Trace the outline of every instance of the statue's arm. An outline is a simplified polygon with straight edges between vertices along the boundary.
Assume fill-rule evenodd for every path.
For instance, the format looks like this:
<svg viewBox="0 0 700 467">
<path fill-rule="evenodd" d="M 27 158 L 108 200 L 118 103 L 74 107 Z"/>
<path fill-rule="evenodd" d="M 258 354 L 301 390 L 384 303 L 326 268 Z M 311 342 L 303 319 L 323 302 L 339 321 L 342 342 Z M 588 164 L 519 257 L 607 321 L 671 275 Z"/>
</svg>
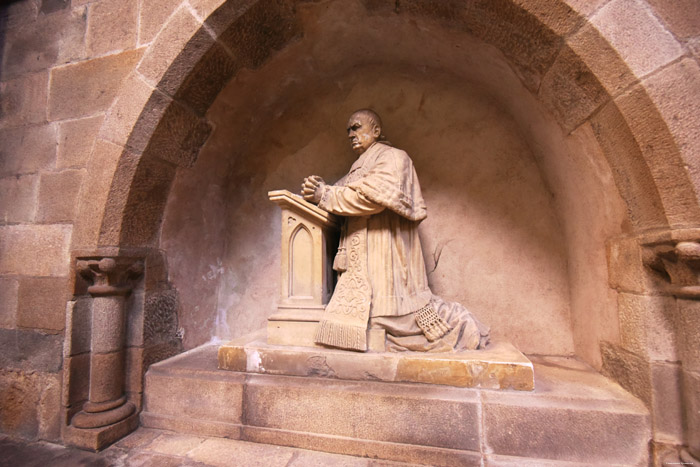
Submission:
<svg viewBox="0 0 700 467">
<path fill-rule="evenodd" d="M 352 188 L 346 187 L 325 185 L 322 189 L 321 198 L 318 206 L 325 210 L 337 215 L 346 216 L 361 216 L 377 214 L 386 208 L 382 205 L 372 202 Z"/>
</svg>

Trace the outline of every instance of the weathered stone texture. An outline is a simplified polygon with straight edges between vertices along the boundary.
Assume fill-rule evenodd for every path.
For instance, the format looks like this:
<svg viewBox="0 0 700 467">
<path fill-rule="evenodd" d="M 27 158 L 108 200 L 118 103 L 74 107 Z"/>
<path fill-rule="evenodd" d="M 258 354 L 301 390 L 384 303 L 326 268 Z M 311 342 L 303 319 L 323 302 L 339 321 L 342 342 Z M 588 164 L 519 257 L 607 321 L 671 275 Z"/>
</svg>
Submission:
<svg viewBox="0 0 700 467">
<path fill-rule="evenodd" d="M 62 361 L 62 344 L 63 340 L 61 335 L 44 333 L 39 331 L 16 329 L 0 329 L 0 368 L 28 371 L 51 372 L 56 372 L 61 369 Z"/>
<path fill-rule="evenodd" d="M 238 70 L 238 65 L 219 44 L 215 42 L 184 79 L 175 95 L 176 100 L 184 103 L 192 108 L 200 115 L 204 115 L 208 110 L 221 90 Z M 164 80 L 170 80 L 170 71 L 164 76 Z"/>
<path fill-rule="evenodd" d="M 72 170 L 70 169 L 55 173 L 44 173 L 41 175 L 39 192 L 39 205 L 37 215 L 37 221 L 42 222 L 51 222 L 56 223 L 73 221 L 77 211 L 78 197 L 82 183 L 85 174 L 85 170 Z"/>
<path fill-rule="evenodd" d="M 669 129 L 680 154 L 685 170 L 695 187 L 695 193 L 700 193 L 700 117 L 697 111 L 700 107 L 700 66 L 696 61 L 689 59 L 684 59 L 655 74 L 643 82 L 646 91 L 663 118 L 663 122 Z M 673 161 L 659 157 L 667 165 L 672 165 Z M 672 180 L 664 180 L 664 184 L 673 185 Z M 648 127 L 642 127 L 643 131 L 649 132 Z M 660 120 L 656 126 L 663 124 Z M 698 200 L 692 199 L 693 204 Z M 683 209 L 681 204 L 678 209 Z"/>
<path fill-rule="evenodd" d="M 137 0 L 121 0 L 119 1 L 103 1 L 94 3 L 89 6 L 89 24 L 87 34 L 87 44 L 89 56 L 93 57 L 116 51 L 132 48 L 136 45 L 138 30 L 138 22 L 137 15 L 138 5 Z"/>
<path fill-rule="evenodd" d="M 97 245 L 97 241 L 106 203 L 114 173 L 123 150 L 120 146 L 101 140 L 97 140 L 93 156 L 88 165 L 88 172 L 91 176 L 86 179 L 81 200 L 80 213 L 75 224 L 75 232 L 73 243 L 78 248 L 89 248 Z"/>
<path fill-rule="evenodd" d="M 0 213 L 0 224 L 14 223 L 29 222 L 34 220 L 35 209 L 37 197 L 38 176 L 34 175 L 18 176 L 8 177 L 0 179 Z"/>
<path fill-rule="evenodd" d="M 19 304 L 17 316 L 18 326 L 32 328 L 55 330 L 63 330 L 65 326 L 65 317 L 66 301 L 68 294 L 68 279 L 51 277 L 34 278 L 22 277 L 19 281 Z"/>
<path fill-rule="evenodd" d="M 625 62 L 637 77 L 642 77 L 680 56 L 683 52 L 680 46 L 673 37 L 658 21 L 649 10 L 645 3 L 640 0 L 613 0 L 596 12 L 591 21 L 625 60 Z"/>
<path fill-rule="evenodd" d="M 5 2 L 0 10 L 0 20 L 7 27 L 13 27 L 36 19 L 39 9 L 39 5 L 34 1 L 19 1 L 15 2 Z"/>
<path fill-rule="evenodd" d="M 0 431 L 25 438 L 32 439 L 39 438 L 53 440 L 58 438 L 60 426 L 58 390 L 60 386 L 58 376 L 44 373 L 26 373 L 2 369 L 0 373 Z"/>
<path fill-rule="evenodd" d="M 656 362 L 651 364 L 652 376 L 652 394 L 653 398 L 651 410 L 655 435 L 655 439 L 670 441 L 674 444 L 682 444 L 683 424 L 682 377 L 680 365 L 676 363 Z"/>
<path fill-rule="evenodd" d="M 104 139 L 133 149 L 140 153 L 144 150 L 152 133 L 170 101 L 167 97 L 150 86 L 136 73 L 132 73 L 125 81 L 124 88 L 127 92 L 119 96 L 110 111 L 99 135 Z"/>
<path fill-rule="evenodd" d="M 292 9 L 288 2 L 281 0 L 266 2 L 259 2 L 253 5 L 224 32 L 219 36 L 219 40 L 227 46 L 244 67 L 256 68 L 262 65 L 273 52 L 280 49 L 293 38 L 301 34 Z"/>
<path fill-rule="evenodd" d="M 59 133 L 56 168 L 58 169 L 71 168 L 82 168 L 86 166 L 91 153 L 94 147 L 96 137 L 102 124 L 104 118 L 102 115 L 82 119 L 59 122 Z"/>
<path fill-rule="evenodd" d="M 13 278 L 0 278 L 0 306 L 0 328 L 13 328 L 16 324 L 16 317 L 18 301 L 18 281 Z"/>
<path fill-rule="evenodd" d="M 601 350 L 603 365 L 601 372 L 616 381 L 624 388 L 643 401 L 647 407 L 651 407 L 652 399 L 651 374 L 650 365 L 645 359 L 614 344 L 603 342 L 601 345 Z"/>
<path fill-rule="evenodd" d="M 11 80 L 0 83 L 0 117 L 0 126 L 8 127 L 46 122 L 46 105 L 48 89 L 48 72 L 40 73 L 30 74 Z"/>
<path fill-rule="evenodd" d="M 49 118 L 53 120 L 85 117 L 104 111 L 110 106 L 127 75 L 141 58 L 142 50 L 138 49 L 52 69 L 49 96 Z"/>
<path fill-rule="evenodd" d="M 69 356 L 85 353 L 90 351 L 91 322 L 91 298 L 87 297 L 80 297 L 75 300 L 68 302 L 66 306 L 66 343 L 64 347 L 64 355 Z"/>
<path fill-rule="evenodd" d="M 700 301 L 688 300 L 684 300 L 678 299 L 678 307 L 677 338 L 679 342 L 678 351 L 680 359 L 683 363 L 684 370 L 700 373 L 700 345 L 698 345 L 698 336 L 700 336 Z"/>
<path fill-rule="evenodd" d="M 400 11 L 406 11 L 412 14 L 429 17 L 458 29 L 466 31 L 493 45 L 503 52 L 511 62 L 524 85 L 534 93 L 538 89 L 542 77 L 554 61 L 560 47 L 562 40 L 553 30 L 543 27 L 538 18 L 508 0 L 485 1 L 464 3 L 457 1 L 435 2 L 423 0 L 400 1 Z"/>
<path fill-rule="evenodd" d="M 44 14 L 48 14 L 68 8 L 72 5 L 70 0 L 41 0 L 40 12 Z"/>
<path fill-rule="evenodd" d="M 139 71 L 150 82 L 166 93 L 193 105 L 200 115 L 204 114 L 220 90 L 238 68 L 226 51 L 219 45 L 214 43 L 212 37 L 186 9 L 180 9 L 173 17 L 166 28 L 159 35 L 148 51 L 139 67 Z M 183 30 L 192 36 L 186 44 L 182 44 Z"/>
<path fill-rule="evenodd" d="M 591 24 L 585 24 L 581 29 L 567 39 L 567 45 L 585 64 L 604 88 L 613 96 L 621 92 L 634 82 L 636 78 L 632 71 L 605 37 Z"/>
<path fill-rule="evenodd" d="M 199 34 L 195 34 L 201 26 L 197 19 L 191 14 L 188 8 L 183 7 L 176 12 L 166 26 L 146 52 L 143 59 L 139 65 L 138 70 L 148 82 L 155 86 L 167 70 L 172 67 L 181 68 L 180 73 L 186 73 L 191 65 L 196 62 L 214 41 L 205 30 Z M 174 89 L 166 89 L 170 94 L 174 94 Z"/>
<path fill-rule="evenodd" d="M 550 110 L 567 132 L 572 131 L 582 123 L 601 105 L 608 99 L 607 93 L 595 76 L 574 52 L 568 47 L 564 47 L 542 81 L 539 91 L 539 95 L 542 101 Z"/>
<path fill-rule="evenodd" d="M 618 190 L 628 206 L 629 219 L 633 226 L 641 228 L 662 226 L 667 224 L 662 201 L 656 184 L 642 155 L 638 144 L 634 138 L 623 115 L 614 103 L 610 102 L 606 105 L 590 120 L 596 137 L 607 158 Z"/>
<path fill-rule="evenodd" d="M 600 411 L 581 409 L 573 409 L 563 410 L 555 405 L 527 407 L 495 403 L 489 403 L 484 406 L 484 423 L 486 427 L 485 443 L 488 449 L 497 454 L 516 456 L 553 459 L 577 462 L 589 462 L 593 465 L 600 463 L 641 465 L 647 455 L 648 428 L 644 422 L 646 418 L 638 413 L 621 413 L 616 416 Z M 626 428 L 624 437 L 615 435 L 621 425 Z M 604 438 L 599 437 L 599 433 L 609 434 Z M 590 403 L 592 408 L 598 404 Z M 628 442 L 631 438 L 636 442 Z"/>
<path fill-rule="evenodd" d="M 33 276 L 64 276 L 68 273 L 69 255 L 69 248 L 72 229 L 71 225 L 15 225 L 0 227 L 0 274 L 13 274 Z"/>
<path fill-rule="evenodd" d="M 671 2 L 664 0 L 647 0 L 647 2 L 660 17 L 674 35 L 682 40 L 700 36 L 700 8 L 696 0 L 675 0 Z"/>
<path fill-rule="evenodd" d="M 652 360 L 677 361 L 675 346 L 673 315 L 675 311 L 675 302 L 672 297 L 656 296 L 648 296 L 624 293 L 619 293 L 618 298 L 618 305 L 620 325 L 621 343 L 625 349 L 638 355 L 645 356 Z"/>
<path fill-rule="evenodd" d="M 206 19 L 219 8 L 223 9 L 227 7 L 234 7 L 233 2 L 227 2 L 224 0 L 192 0 L 188 2 L 195 10 L 201 19 Z M 249 4 L 252 2 L 249 0 L 244 1 L 246 2 L 234 2 L 237 3 L 244 3 Z"/>
<path fill-rule="evenodd" d="M 142 2 L 140 9 L 139 30 L 139 44 L 145 44 L 151 42 L 166 22 L 168 18 L 182 2 L 182 0 L 152 0 L 147 2 Z"/>
<path fill-rule="evenodd" d="M 84 57 L 84 38 L 87 19 L 86 11 L 81 8 L 73 10 L 68 9 L 49 15 L 39 15 L 36 21 L 26 21 L 7 29 L 5 39 L 0 78 L 6 80 L 24 73 L 46 70 L 51 67 Z"/>
<path fill-rule="evenodd" d="M 80 407 L 80 403 L 86 401 L 89 395 L 90 371 L 90 353 L 83 354 L 67 357 L 64 360 L 63 384 L 64 388 L 62 394 L 62 404 L 65 406 Z"/>
<path fill-rule="evenodd" d="M 54 124 L 26 127 L 20 129 L 0 129 L 0 138 L 1 143 L 0 148 L 0 176 L 19 175 L 36 172 L 42 169 L 51 168 L 55 162 L 56 152 L 56 129 Z"/>
<path fill-rule="evenodd" d="M 183 167 L 191 167 L 196 161 L 201 147 L 210 135 L 212 128 L 209 122 L 201 118 L 182 105 L 174 101 L 167 109 L 149 142 L 146 152 L 161 159 Z"/>
<path fill-rule="evenodd" d="M 178 304 L 176 291 L 172 290 L 149 294 L 145 301 L 144 308 L 143 337 L 143 345 L 150 346 L 168 341 L 174 338 L 177 332 L 177 314 Z"/>
</svg>

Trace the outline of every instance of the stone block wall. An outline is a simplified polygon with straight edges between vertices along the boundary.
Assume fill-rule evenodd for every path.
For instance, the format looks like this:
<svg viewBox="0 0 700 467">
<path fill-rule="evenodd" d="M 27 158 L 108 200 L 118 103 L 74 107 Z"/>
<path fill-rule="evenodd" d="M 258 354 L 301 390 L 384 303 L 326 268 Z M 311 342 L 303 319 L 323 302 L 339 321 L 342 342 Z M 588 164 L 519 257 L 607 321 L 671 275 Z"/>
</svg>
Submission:
<svg viewBox="0 0 700 467">
<path fill-rule="evenodd" d="M 19 0 L 0 6 L 0 405 L 0 431 L 27 438 L 57 440 L 72 393 L 60 388 L 71 387 L 79 401 L 86 391 L 86 346 L 79 321 L 85 318 L 73 265 L 79 249 L 118 246 L 121 240 L 155 245 L 163 206 L 177 166 L 191 167 L 210 130 L 200 119 L 223 86 L 239 67 L 256 68 L 300 31 L 288 27 L 286 17 L 270 5 L 313 3 L 231 0 L 214 15 L 222 0 Z M 697 197 L 700 186 L 700 117 L 700 11 L 695 0 L 598 0 L 594 1 L 520 0 L 474 3 L 474 14 L 465 14 L 458 2 L 362 0 L 370 14 L 430 17 L 447 30 L 462 30 L 502 51 L 526 87 L 551 113 L 566 134 L 579 127 L 594 134 L 611 167 L 616 185 L 629 208 L 631 229 L 696 225 L 700 220 Z M 696 413 L 699 402 L 691 397 L 679 403 L 678 394 L 698 394 L 697 347 L 682 330 L 697 329 L 697 302 L 658 296 L 656 287 L 642 284 L 646 275 L 638 258 L 611 272 L 611 285 L 618 293 L 620 341 L 602 345 L 603 369 L 654 409 L 657 440 L 684 443 L 681 425 L 689 426 L 696 442 L 700 428 L 677 408 Z M 144 287 L 133 294 L 130 305 L 140 329 L 129 329 L 127 367 L 136 368 L 126 379 L 126 391 L 138 399 L 144 367 L 178 349 L 171 338 L 178 326 L 171 319 L 178 302 L 166 282 L 166 268 L 156 251 L 138 253 L 147 260 Z M 148 229 L 122 232 L 123 212 L 142 202 L 153 220 Z M 215 80 L 204 80 L 192 70 L 201 62 L 210 66 Z M 160 144 L 166 151 L 139 165 L 139 157 Z M 228 30 L 231 19 L 250 7 L 250 12 L 236 29 Z M 616 242 L 609 250 L 611 268 L 615 269 L 614 254 L 626 254 Z M 144 186 L 129 185 L 137 172 Z M 258 21 L 271 21 L 269 29 L 257 29 Z M 586 349 L 586 359 L 595 360 L 596 349 Z M 693 189 L 685 189 L 686 177 Z"/>
<path fill-rule="evenodd" d="M 79 365 L 71 360 L 86 360 L 89 341 L 67 346 L 68 356 L 63 359 L 67 303 L 72 310 L 85 300 L 69 301 L 75 292 L 72 249 L 74 228 L 91 154 L 103 120 L 125 79 L 138 63 L 143 53 L 143 45 L 151 41 L 163 22 L 180 2 L 99 1 L 81 0 L 24 0 L 6 3 L 0 9 L 0 236 L 0 432 L 31 439 L 59 440 L 62 420 L 61 385 L 72 383 L 78 395 L 87 393 L 87 364 Z M 157 336 L 148 350 L 136 339 L 127 352 L 128 366 L 139 368 L 126 383 L 128 393 L 140 394 L 143 353 L 147 353 L 147 360 L 156 361 L 173 353 L 171 342 L 162 343 Z M 92 196 L 96 201 L 106 196 L 110 187 L 107 182 Z M 173 315 L 172 304 L 155 300 L 155 313 L 165 307 Z M 89 322 L 89 314 L 69 313 L 75 321 Z M 131 303 L 145 301 L 142 292 L 132 298 Z"/>
</svg>

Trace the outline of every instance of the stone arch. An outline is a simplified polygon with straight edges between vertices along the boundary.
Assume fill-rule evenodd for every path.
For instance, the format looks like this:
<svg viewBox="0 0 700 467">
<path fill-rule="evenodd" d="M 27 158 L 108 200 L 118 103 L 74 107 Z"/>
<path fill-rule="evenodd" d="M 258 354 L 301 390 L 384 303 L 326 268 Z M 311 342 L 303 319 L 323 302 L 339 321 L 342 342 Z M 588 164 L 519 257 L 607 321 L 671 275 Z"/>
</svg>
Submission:
<svg viewBox="0 0 700 467">
<path fill-rule="evenodd" d="M 428 22 L 438 30 L 462 32 L 496 48 L 504 56 L 526 89 L 548 110 L 567 135 L 587 122 L 611 169 L 618 192 L 627 205 L 628 223 L 623 232 L 633 236 L 652 229 L 695 226 L 700 219 L 696 189 L 688 174 L 692 149 L 683 145 L 684 135 L 669 118 L 657 90 L 662 80 L 681 80 L 685 68 L 696 67 L 671 35 L 649 25 L 648 36 L 640 38 L 639 50 L 652 41 L 664 45 L 657 55 L 640 57 L 630 45 L 616 42 L 606 29 L 606 18 L 601 9 L 615 2 L 603 2 L 578 9 L 563 0 L 544 2 L 504 0 L 493 2 L 437 2 L 419 1 L 381 2 L 366 0 L 361 2 L 369 17 Z M 216 2 L 217 9 L 201 10 L 185 1 L 165 24 L 118 95 L 104 123 L 90 163 L 88 187 L 84 190 L 73 242 L 74 251 L 114 249 L 155 249 L 163 211 L 177 167 L 191 167 L 212 129 L 204 114 L 221 89 L 240 69 L 261 67 L 272 54 L 305 34 L 300 16 L 307 5 L 331 3 L 279 1 L 263 2 Z M 647 14 L 650 25 L 654 19 L 636 2 L 628 15 Z M 599 365 L 593 350 L 586 350 L 586 359 Z"/>
<path fill-rule="evenodd" d="M 297 3 L 279 1 L 275 2 L 215 2 L 222 5 L 204 19 L 186 2 L 174 13 L 145 53 L 142 61 L 124 85 L 104 123 L 89 167 L 93 184 L 84 191 L 73 244 L 75 250 L 111 246 L 152 246 L 157 236 L 162 209 L 176 168 L 192 166 L 211 129 L 203 115 L 224 84 L 241 68 L 259 67 L 272 52 L 302 34 L 295 12 Z M 402 15 L 408 20 L 418 16 L 436 21 L 444 28 L 465 31 L 498 48 L 509 60 L 526 87 L 548 107 L 567 133 L 584 121 L 590 121 L 615 176 L 615 181 L 628 209 L 632 230 L 696 224 L 700 218 L 696 194 L 685 168 L 688 155 L 682 153 L 656 101 L 613 43 L 585 15 L 593 11 L 578 12 L 563 1 L 554 1 L 544 9 L 536 3 L 504 0 L 465 5 L 461 2 L 400 2 L 395 5 L 381 2 L 364 2 L 369 15 Z M 109 183 L 108 193 L 95 185 Z"/>
</svg>

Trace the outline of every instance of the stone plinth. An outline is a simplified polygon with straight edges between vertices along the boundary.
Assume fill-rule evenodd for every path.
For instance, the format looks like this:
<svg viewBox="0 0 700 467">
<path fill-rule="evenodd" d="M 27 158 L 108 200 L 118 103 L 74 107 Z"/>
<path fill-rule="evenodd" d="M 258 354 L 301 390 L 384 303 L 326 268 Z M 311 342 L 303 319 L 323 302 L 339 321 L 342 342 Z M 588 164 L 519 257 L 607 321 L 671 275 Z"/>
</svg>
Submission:
<svg viewBox="0 0 700 467">
<path fill-rule="evenodd" d="M 352 381 L 322 376 L 322 370 L 314 378 L 224 371 L 216 368 L 217 346 L 205 346 L 150 366 L 146 375 L 142 426 L 202 436 L 215 436 L 372 458 L 436 466 L 575 466 L 608 465 L 631 466 L 648 465 L 648 444 L 651 436 L 649 413 L 642 403 L 620 387 L 577 360 L 559 357 L 533 357 L 536 385 L 534 391 L 497 390 L 377 381 Z M 366 354 L 346 352 L 353 358 L 363 358 Z M 338 368 L 338 363 L 327 361 L 329 367 Z"/>
<path fill-rule="evenodd" d="M 357 353 L 334 349 L 278 346 L 269 344 L 259 334 L 220 346 L 218 353 L 219 368 L 233 371 L 276 375 L 324 377 L 347 380 L 424 383 L 460 387 L 494 389 L 511 389 L 527 391 L 534 389 L 534 376 L 532 362 L 508 342 L 492 343 L 484 350 L 434 354 L 419 352 L 379 352 Z"/>
<path fill-rule="evenodd" d="M 313 335 L 321 315 L 333 292 L 334 278 L 332 263 L 338 244 L 339 218 L 321 209 L 286 190 L 268 192 L 269 199 L 281 207 L 281 270 L 280 293 L 277 312 L 268 319 L 268 338 L 271 344 L 288 345 L 314 346 Z"/>
</svg>

